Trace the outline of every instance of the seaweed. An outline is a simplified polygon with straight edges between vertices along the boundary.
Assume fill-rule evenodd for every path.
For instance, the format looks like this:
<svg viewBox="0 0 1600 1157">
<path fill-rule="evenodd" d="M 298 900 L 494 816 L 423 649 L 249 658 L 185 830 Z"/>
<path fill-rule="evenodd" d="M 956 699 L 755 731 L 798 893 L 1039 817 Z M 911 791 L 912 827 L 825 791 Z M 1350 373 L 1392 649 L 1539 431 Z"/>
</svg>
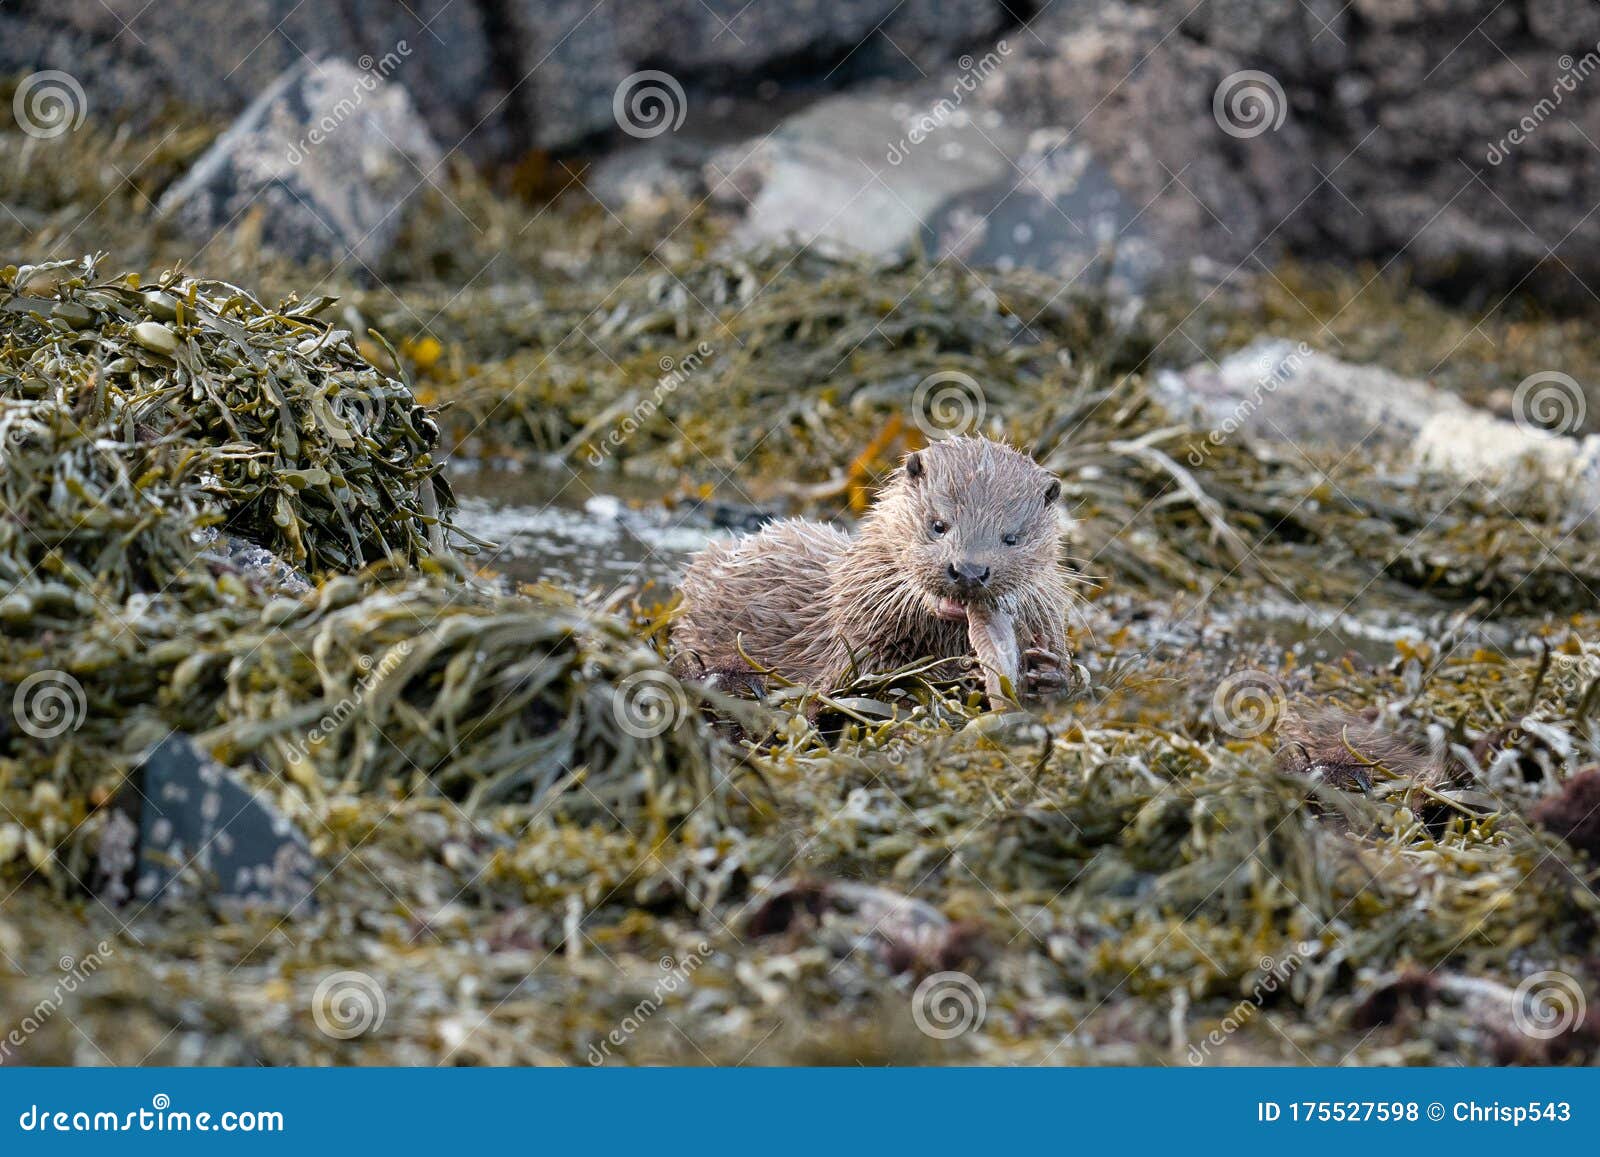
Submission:
<svg viewBox="0 0 1600 1157">
<path fill-rule="evenodd" d="M 1578 805 L 1594 774 L 1600 658 L 1594 538 L 1472 488 L 1457 494 L 1376 455 L 1324 460 L 1235 439 L 1189 456 L 1207 433 L 1151 396 L 1147 377 L 1174 354 L 1172 309 L 1214 353 L 1295 318 L 1270 281 L 1261 300 L 1119 307 L 1025 273 L 981 275 L 950 263 L 834 261 L 786 250 L 735 257 L 717 247 L 716 223 L 694 213 L 658 245 L 582 203 L 528 210 L 463 173 L 441 191 L 460 207 L 410 225 L 374 287 L 339 269 L 297 269 L 257 250 L 247 227 L 193 254 L 163 232 L 144 203 L 207 135 L 98 142 L 132 184 L 81 158 L 0 133 L 0 244 L 20 261 L 0 275 L 0 699 L 0 1021 L 28 1028 L 6 1063 L 1470 1063 L 1593 1059 L 1587 1020 L 1521 1051 L 1506 1034 L 1530 979 L 1554 973 L 1593 997 L 1597 872 Z M 732 491 L 751 504 L 850 519 L 897 456 L 952 418 L 1027 447 L 1063 476 L 1085 599 L 1073 626 L 1072 692 L 1005 715 L 986 712 L 978 676 L 922 664 L 742 703 L 673 676 L 665 650 L 672 608 L 655 593 L 507 589 L 453 526 L 444 455 L 640 474 L 672 500 Z M 173 729 L 189 733 L 302 830 L 322 866 L 313 910 L 103 906 L 82 883 L 130 767 Z M 306 582 L 239 565 L 216 548 L 226 534 L 267 549 Z M 1343 721 L 1335 760 L 1302 758 L 1319 712 Z M 104 276 L 107 260 L 53 260 L 65 244 L 108 249 L 148 275 Z M 93 958 L 62 1016 L 41 1016 L 61 976 Z M 1371 315 L 1352 307 L 1338 330 L 1391 350 Z M 1582 330 L 1552 323 L 1538 349 L 1582 347 Z M 1433 321 L 1437 307 L 1406 298 L 1396 314 Z"/>
</svg>

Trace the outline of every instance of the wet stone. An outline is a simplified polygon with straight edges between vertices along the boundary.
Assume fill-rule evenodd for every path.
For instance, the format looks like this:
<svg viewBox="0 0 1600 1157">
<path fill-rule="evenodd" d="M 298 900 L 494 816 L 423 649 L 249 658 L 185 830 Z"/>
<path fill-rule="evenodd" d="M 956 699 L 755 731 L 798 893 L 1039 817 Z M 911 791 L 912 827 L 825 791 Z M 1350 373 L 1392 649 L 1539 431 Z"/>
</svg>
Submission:
<svg viewBox="0 0 1600 1157">
<path fill-rule="evenodd" d="M 405 213 L 441 161 L 441 153 L 403 85 L 336 60 L 306 61 L 287 71 L 254 102 L 161 201 L 159 211 L 202 240 L 249 219 L 259 221 L 264 244 L 299 261 L 352 259 L 367 263 L 379 261 L 401 229 Z"/>
<path fill-rule="evenodd" d="M 314 587 L 305 574 L 265 547 L 235 535 L 214 533 L 201 558 L 220 569 L 241 575 L 265 591 L 296 596 L 309 593 Z"/>
<path fill-rule="evenodd" d="M 291 822 L 183 735 L 172 735 L 155 747 L 133 773 L 113 804 L 98 852 L 95 890 L 108 904 L 181 902 L 200 896 L 296 909 L 311 901 L 315 860 L 306 839 Z"/>
</svg>

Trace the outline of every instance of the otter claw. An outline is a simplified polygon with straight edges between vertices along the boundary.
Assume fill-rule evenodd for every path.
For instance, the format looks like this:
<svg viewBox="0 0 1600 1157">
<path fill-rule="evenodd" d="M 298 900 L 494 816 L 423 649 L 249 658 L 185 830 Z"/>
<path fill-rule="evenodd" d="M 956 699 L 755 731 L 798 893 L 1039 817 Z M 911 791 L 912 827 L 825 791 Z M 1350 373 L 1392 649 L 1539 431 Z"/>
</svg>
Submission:
<svg viewBox="0 0 1600 1157">
<path fill-rule="evenodd" d="M 1038 648 L 1029 648 L 1023 652 L 1024 682 L 1025 690 L 1032 695 L 1046 695 L 1062 693 L 1070 687 L 1072 682 L 1062 659 L 1051 651 Z"/>
</svg>

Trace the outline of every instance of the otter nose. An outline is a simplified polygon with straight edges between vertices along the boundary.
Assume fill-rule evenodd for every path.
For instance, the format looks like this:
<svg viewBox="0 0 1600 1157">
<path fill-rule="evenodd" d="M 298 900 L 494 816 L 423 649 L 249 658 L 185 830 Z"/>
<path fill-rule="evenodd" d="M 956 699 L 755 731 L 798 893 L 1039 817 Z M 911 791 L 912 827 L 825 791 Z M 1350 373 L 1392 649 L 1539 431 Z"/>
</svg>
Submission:
<svg viewBox="0 0 1600 1157">
<path fill-rule="evenodd" d="M 970 561 L 961 561 L 948 565 L 949 578 L 959 587 L 967 589 L 975 589 L 986 585 L 990 574 L 990 567 Z"/>
</svg>

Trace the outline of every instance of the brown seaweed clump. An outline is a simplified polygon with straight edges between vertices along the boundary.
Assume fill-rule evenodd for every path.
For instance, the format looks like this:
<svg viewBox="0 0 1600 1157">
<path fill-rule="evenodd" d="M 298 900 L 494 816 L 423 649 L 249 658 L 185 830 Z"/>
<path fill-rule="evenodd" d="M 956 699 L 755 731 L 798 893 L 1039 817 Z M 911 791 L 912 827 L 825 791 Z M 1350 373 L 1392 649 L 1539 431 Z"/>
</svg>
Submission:
<svg viewBox="0 0 1600 1157">
<path fill-rule="evenodd" d="M 6 462 L 3 499 L 10 517 L 6 553 L 16 581 L 40 565 L 71 583 L 113 592 L 159 589 L 190 561 L 199 544 L 183 538 L 220 527 L 315 573 L 353 570 L 391 557 L 410 564 L 443 555 L 452 496 L 432 452 L 439 438 L 437 426 L 404 384 L 379 372 L 357 350 L 354 335 L 319 318 L 333 299 L 291 300 L 271 310 L 236 286 L 170 274 L 148 287 L 135 275 L 102 279 L 93 260 L 0 269 L 0 430 Z"/>
</svg>

